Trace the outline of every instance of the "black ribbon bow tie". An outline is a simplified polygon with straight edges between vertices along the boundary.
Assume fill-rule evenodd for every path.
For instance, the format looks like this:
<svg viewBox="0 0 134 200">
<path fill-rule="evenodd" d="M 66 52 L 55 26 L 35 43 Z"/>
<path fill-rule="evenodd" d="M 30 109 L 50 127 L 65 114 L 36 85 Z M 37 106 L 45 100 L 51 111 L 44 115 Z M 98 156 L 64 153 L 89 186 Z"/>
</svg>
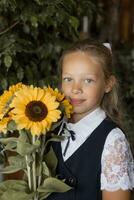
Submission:
<svg viewBox="0 0 134 200">
<path fill-rule="evenodd" d="M 63 153 L 63 156 L 65 156 L 70 143 L 70 138 L 74 141 L 76 139 L 75 136 L 75 132 L 71 130 L 68 129 L 66 125 L 66 123 L 64 123 L 63 126 L 63 131 L 62 135 L 63 135 L 68 138 L 68 140 Z"/>
</svg>

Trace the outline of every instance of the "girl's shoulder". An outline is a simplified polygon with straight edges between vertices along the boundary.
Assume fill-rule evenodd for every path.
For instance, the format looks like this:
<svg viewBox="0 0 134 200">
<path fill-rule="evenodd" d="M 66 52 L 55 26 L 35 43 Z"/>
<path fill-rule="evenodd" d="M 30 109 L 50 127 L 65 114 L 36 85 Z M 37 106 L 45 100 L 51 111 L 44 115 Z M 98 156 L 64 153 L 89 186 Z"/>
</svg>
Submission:
<svg viewBox="0 0 134 200">
<path fill-rule="evenodd" d="M 122 129 L 118 128 L 120 127 L 115 127 L 115 128 L 111 130 L 107 137 L 107 141 L 108 139 L 112 141 L 119 140 L 127 140 L 126 136 Z"/>
</svg>

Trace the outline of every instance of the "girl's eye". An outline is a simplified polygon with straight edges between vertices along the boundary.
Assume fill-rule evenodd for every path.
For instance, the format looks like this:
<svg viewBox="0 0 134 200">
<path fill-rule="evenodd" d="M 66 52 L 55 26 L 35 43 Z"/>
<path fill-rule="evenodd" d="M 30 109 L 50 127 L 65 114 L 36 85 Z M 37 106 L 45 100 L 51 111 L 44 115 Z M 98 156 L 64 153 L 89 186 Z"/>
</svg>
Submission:
<svg viewBox="0 0 134 200">
<path fill-rule="evenodd" d="M 93 80 L 94 79 L 85 79 L 85 83 L 91 83 Z"/>
<path fill-rule="evenodd" d="M 68 77 L 64 77 L 63 80 L 65 82 L 69 82 L 73 79 L 69 77 Z"/>
</svg>

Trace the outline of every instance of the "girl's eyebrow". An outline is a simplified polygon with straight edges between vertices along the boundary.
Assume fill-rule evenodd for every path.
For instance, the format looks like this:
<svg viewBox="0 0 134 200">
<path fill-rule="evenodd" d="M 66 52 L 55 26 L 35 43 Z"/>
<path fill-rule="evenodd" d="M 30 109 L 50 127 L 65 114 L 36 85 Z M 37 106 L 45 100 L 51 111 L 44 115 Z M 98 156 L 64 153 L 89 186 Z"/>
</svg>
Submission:
<svg viewBox="0 0 134 200">
<path fill-rule="evenodd" d="M 86 78 L 95 78 L 95 79 L 99 76 L 96 74 L 89 74 L 85 73 L 87 74 L 80 74 L 80 77 L 85 79 Z M 63 73 L 62 75 L 63 79 L 65 77 L 73 77 L 73 74 L 65 73 Z"/>
</svg>

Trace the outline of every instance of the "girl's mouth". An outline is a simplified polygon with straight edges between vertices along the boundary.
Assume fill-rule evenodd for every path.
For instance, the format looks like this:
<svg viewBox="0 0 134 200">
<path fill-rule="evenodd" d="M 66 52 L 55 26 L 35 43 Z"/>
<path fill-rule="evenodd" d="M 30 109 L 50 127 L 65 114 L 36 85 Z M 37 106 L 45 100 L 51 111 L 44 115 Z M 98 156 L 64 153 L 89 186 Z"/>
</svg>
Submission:
<svg viewBox="0 0 134 200">
<path fill-rule="evenodd" d="M 85 101 L 84 99 L 70 99 L 72 105 L 79 105 Z"/>
</svg>

